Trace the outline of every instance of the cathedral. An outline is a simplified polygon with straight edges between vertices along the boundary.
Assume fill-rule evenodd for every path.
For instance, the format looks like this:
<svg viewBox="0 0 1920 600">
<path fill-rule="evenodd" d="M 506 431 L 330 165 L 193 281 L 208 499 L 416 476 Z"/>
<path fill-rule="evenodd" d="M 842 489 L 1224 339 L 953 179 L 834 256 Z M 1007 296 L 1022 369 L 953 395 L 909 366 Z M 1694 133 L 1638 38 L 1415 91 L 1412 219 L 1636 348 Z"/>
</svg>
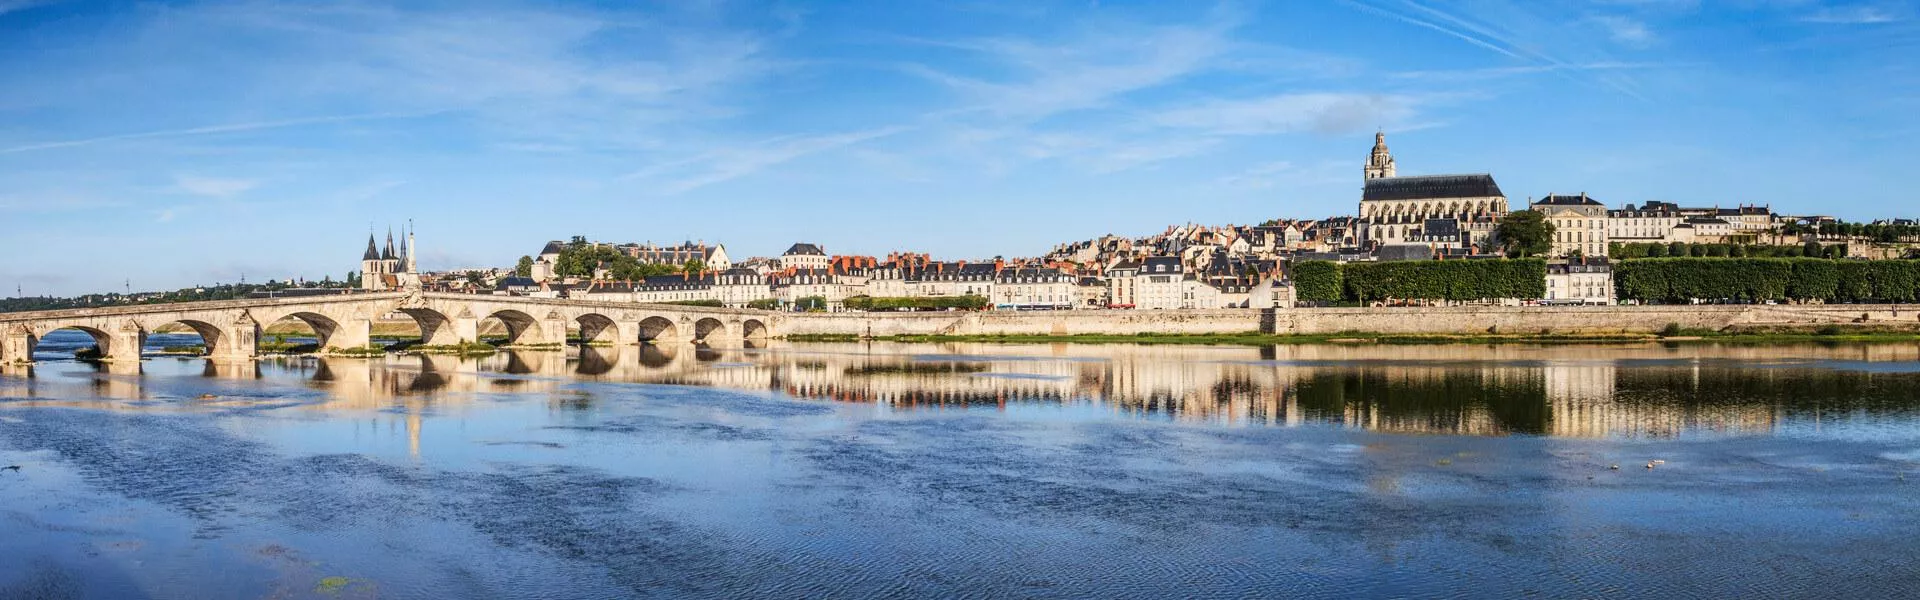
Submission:
<svg viewBox="0 0 1920 600">
<path fill-rule="evenodd" d="M 1362 245 L 1376 246 L 1415 244 L 1439 248 L 1458 248 L 1483 251 L 1490 246 L 1497 221 L 1509 212 L 1507 200 L 1490 174 L 1399 176 L 1382 132 L 1376 134 L 1375 143 L 1364 168 L 1364 184 L 1359 213 L 1362 224 Z"/>
<path fill-rule="evenodd" d="M 377 246 L 375 236 L 370 232 L 367 247 L 361 262 L 360 288 L 367 291 L 391 291 L 417 287 L 420 281 L 415 260 L 416 251 L 413 231 L 409 226 L 402 245 L 397 251 L 392 230 L 388 232 L 384 248 Z"/>
</svg>

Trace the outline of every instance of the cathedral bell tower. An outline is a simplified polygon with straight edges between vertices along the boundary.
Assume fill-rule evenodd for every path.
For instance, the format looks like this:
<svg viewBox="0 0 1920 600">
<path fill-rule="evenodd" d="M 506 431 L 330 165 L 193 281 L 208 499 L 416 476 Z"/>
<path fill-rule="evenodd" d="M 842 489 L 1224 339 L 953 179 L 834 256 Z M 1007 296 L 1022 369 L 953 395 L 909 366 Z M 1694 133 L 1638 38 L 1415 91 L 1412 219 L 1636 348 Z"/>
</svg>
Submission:
<svg viewBox="0 0 1920 600">
<path fill-rule="evenodd" d="M 1396 177 L 1394 160 L 1391 155 L 1384 140 L 1384 132 L 1376 132 L 1376 140 L 1364 170 L 1366 180 Z"/>
</svg>

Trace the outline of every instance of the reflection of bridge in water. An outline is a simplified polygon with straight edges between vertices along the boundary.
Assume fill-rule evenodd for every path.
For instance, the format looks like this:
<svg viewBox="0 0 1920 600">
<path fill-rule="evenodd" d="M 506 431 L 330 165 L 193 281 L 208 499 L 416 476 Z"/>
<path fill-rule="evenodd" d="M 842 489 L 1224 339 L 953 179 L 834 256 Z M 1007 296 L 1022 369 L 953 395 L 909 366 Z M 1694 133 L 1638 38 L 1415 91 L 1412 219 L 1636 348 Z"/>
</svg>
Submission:
<svg viewBox="0 0 1920 600">
<path fill-rule="evenodd" d="M 1377 431 L 1482 435 L 1533 434 L 1573 437 L 1671 437 L 1688 431 L 1765 432 L 1793 414 L 1904 406 L 1920 394 L 1920 373 L 1806 364 L 1817 360 L 1888 364 L 1920 362 L 1920 345 L 1820 346 L 1309 346 L 1249 347 L 848 343 L 787 345 L 726 350 L 674 344 L 501 353 L 478 359 L 443 356 L 394 356 L 372 359 L 305 357 L 250 363 L 205 362 L 205 376 L 239 380 L 292 372 L 328 395 L 316 409 L 378 410 L 427 402 L 456 403 L 486 393 L 544 393 L 564 402 L 562 384 L 581 381 L 683 385 L 778 393 L 801 399 L 882 405 L 902 410 L 993 407 L 1027 404 L 1088 406 L 1122 416 L 1253 425 L 1329 424 Z M 94 364 L 94 393 L 108 398 L 143 398 L 139 362 Z"/>
</svg>

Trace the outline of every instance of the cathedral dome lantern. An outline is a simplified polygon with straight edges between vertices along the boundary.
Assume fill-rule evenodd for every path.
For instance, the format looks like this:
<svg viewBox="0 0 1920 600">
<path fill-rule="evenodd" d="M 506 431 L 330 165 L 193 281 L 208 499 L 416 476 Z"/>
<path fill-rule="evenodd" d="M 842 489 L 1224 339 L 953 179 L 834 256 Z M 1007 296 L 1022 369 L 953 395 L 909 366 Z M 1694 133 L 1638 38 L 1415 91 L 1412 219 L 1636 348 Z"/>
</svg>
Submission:
<svg viewBox="0 0 1920 600">
<path fill-rule="evenodd" d="M 1373 179 L 1395 177 L 1396 172 L 1394 160 L 1389 151 L 1384 139 L 1384 132 L 1377 132 L 1375 144 L 1371 152 L 1365 168 L 1365 179 Z"/>
</svg>

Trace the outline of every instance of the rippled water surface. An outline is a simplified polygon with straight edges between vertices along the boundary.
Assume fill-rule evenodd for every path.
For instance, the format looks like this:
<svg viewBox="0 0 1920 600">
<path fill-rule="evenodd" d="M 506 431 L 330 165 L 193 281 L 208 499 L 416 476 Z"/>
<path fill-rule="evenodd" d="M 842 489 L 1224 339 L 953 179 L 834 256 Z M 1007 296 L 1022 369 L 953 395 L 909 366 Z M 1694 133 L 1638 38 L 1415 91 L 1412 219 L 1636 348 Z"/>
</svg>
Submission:
<svg viewBox="0 0 1920 600">
<path fill-rule="evenodd" d="M 39 365 L 0 371 L 0 468 L 0 519 L 0 597 L 168 598 L 1065 597 L 1920 597 L 1920 346 L 1315 346 L 1256 348 L 1170 346 L 809 344 L 718 352 L 640 347 L 501 354 L 486 358 L 282 359 L 235 365 L 156 355 L 139 364 L 89 364 L 66 358 L 86 337 L 55 334 L 42 343 Z"/>
</svg>

